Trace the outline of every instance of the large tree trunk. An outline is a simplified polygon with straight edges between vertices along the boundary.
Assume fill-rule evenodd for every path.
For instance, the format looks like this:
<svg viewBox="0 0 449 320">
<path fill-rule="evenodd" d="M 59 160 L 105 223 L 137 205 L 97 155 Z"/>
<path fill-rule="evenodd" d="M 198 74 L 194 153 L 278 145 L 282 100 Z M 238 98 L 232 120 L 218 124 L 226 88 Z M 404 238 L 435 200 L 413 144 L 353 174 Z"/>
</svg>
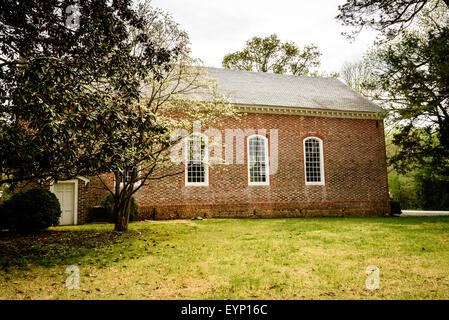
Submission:
<svg viewBox="0 0 449 320">
<path fill-rule="evenodd" d="M 114 216 L 116 217 L 115 224 L 115 229 L 113 230 L 120 232 L 125 232 L 128 230 L 128 226 L 130 211 L 130 199 L 128 196 L 127 199 L 115 204 L 114 211 Z"/>
<path fill-rule="evenodd" d="M 115 202 L 114 206 L 113 215 L 115 218 L 115 226 L 114 231 L 121 232 L 125 232 L 128 230 L 128 226 L 130 211 L 130 204 L 131 192 L 127 192 L 127 190 L 121 190 L 120 185 L 120 181 L 122 181 L 122 174 L 119 172 L 115 172 L 115 179 L 116 183 L 115 190 Z"/>
</svg>

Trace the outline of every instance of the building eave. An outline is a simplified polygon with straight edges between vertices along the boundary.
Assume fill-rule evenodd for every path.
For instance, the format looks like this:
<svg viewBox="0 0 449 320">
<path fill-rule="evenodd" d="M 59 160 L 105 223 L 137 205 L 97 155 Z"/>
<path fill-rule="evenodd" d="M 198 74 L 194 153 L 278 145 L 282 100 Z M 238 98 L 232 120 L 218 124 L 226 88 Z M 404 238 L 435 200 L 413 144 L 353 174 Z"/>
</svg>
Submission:
<svg viewBox="0 0 449 320">
<path fill-rule="evenodd" d="M 234 102 L 234 106 L 239 112 L 248 113 L 278 114 L 286 115 L 284 114 L 293 115 L 309 116 L 322 117 L 343 118 L 360 119 L 370 119 L 381 120 L 385 118 L 386 114 L 381 112 L 352 111 L 344 110 L 318 109 L 311 108 L 291 107 L 275 106 L 259 105 L 255 105 L 235 104 Z"/>
</svg>

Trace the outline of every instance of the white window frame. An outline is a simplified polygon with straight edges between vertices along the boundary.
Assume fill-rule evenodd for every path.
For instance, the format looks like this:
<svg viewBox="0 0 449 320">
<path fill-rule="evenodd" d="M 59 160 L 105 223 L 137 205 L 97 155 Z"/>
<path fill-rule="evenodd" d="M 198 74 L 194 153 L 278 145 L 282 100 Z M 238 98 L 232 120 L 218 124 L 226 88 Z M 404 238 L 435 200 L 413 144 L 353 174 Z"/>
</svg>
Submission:
<svg viewBox="0 0 449 320">
<path fill-rule="evenodd" d="M 306 185 L 325 185 L 324 163 L 323 140 L 315 136 L 310 136 L 304 139 L 303 140 L 303 151 L 304 157 L 303 155 L 304 161 L 304 180 Z M 320 158 L 320 177 L 321 181 L 319 182 L 308 182 L 307 179 L 306 158 L 306 141 L 311 140 L 311 139 L 315 139 L 319 142 Z"/>
<path fill-rule="evenodd" d="M 208 137 L 204 134 L 195 132 L 185 137 L 184 141 L 185 145 L 185 160 L 184 164 L 185 170 L 184 169 L 185 182 L 185 186 L 209 186 L 209 176 L 208 153 Z M 190 145 L 189 141 L 192 136 L 200 136 L 205 142 L 205 155 L 203 161 L 205 182 L 189 182 L 188 179 L 188 164 L 190 160 L 189 159 Z"/>
<path fill-rule="evenodd" d="M 258 134 L 254 134 L 247 137 L 247 165 L 248 185 L 251 186 L 263 186 L 270 185 L 269 165 L 270 165 L 268 149 L 268 138 L 262 135 Z M 265 167 L 265 171 L 266 181 L 264 182 L 251 182 L 250 169 L 250 149 L 249 147 L 250 143 L 250 139 L 255 138 L 257 137 L 261 138 L 264 142 L 265 156 L 266 163 Z"/>
</svg>

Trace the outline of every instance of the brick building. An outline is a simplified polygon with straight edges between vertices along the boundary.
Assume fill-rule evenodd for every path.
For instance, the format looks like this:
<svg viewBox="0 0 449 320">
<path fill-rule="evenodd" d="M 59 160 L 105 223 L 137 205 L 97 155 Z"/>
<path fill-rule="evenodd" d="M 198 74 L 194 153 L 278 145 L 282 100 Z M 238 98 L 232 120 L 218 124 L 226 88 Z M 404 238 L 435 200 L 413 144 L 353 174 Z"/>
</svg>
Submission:
<svg viewBox="0 0 449 320">
<path fill-rule="evenodd" d="M 208 68 L 209 76 L 217 79 L 220 91 L 231 94 L 233 104 L 245 114 L 239 119 L 233 119 L 221 124 L 220 130 L 225 140 L 233 141 L 233 148 L 244 151 L 231 153 L 225 149 L 222 154 L 233 155 L 228 160 L 233 160 L 231 164 L 210 166 L 205 160 L 190 159 L 183 165 L 187 170 L 182 174 L 155 181 L 139 190 L 135 197 L 139 205 L 139 218 L 147 219 L 188 218 L 193 216 L 214 217 L 280 217 L 337 216 L 383 216 L 389 213 L 389 207 L 383 117 L 382 109 L 336 79 L 305 77 Z M 51 187 L 61 201 L 64 224 L 89 222 L 91 218 L 91 208 L 99 203 L 107 193 L 98 179 L 92 176 L 58 183 Z M 105 174 L 104 178 L 112 187 L 114 180 Z M 209 153 L 205 146 L 203 152 Z"/>
</svg>

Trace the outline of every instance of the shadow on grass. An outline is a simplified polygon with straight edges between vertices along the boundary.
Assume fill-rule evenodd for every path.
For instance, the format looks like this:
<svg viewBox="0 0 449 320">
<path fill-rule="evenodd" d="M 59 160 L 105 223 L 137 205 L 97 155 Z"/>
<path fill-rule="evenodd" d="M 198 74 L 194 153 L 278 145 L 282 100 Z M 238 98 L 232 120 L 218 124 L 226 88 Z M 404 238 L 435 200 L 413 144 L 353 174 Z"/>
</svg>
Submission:
<svg viewBox="0 0 449 320">
<path fill-rule="evenodd" d="M 138 238 L 143 234 L 140 232 L 132 231 L 122 234 L 109 231 L 61 231 L 49 230 L 25 235 L 8 232 L 0 232 L 0 270 L 7 271 L 9 267 L 17 267 L 24 269 L 31 265 L 37 265 L 49 267 L 74 263 L 87 258 L 94 259 L 97 263 L 106 264 L 115 254 L 115 247 L 129 239 Z"/>
<path fill-rule="evenodd" d="M 136 259 L 158 251 L 163 242 L 170 242 L 182 235 L 197 232 L 197 227 L 188 224 L 174 223 L 161 224 L 149 225 L 137 223 L 127 233 L 119 234 L 98 226 L 88 225 L 60 230 L 50 230 L 27 235 L 23 235 L 6 232 L 0 232 L 0 270 L 6 271 L 10 268 L 16 267 L 22 269 L 28 269 L 31 265 L 49 267 L 81 263 L 94 264 L 101 267 L 131 259 Z M 449 230 L 449 217 L 394 217 L 374 218 L 298 218 L 276 219 L 209 219 L 201 224 L 206 224 L 205 232 L 221 232 L 225 230 L 227 235 L 231 240 L 231 235 L 242 236 L 233 229 L 235 225 L 244 229 L 251 226 L 251 230 L 267 230 L 267 232 L 305 232 L 321 230 L 327 230 L 344 235 L 362 231 L 358 228 L 363 225 L 373 229 L 381 235 L 385 230 L 392 231 L 388 234 L 400 234 L 407 235 L 412 232 L 425 234 L 429 230 L 445 233 Z M 425 223 L 429 225 L 414 231 L 409 228 Z M 380 226 L 384 231 L 374 229 Z"/>
</svg>

